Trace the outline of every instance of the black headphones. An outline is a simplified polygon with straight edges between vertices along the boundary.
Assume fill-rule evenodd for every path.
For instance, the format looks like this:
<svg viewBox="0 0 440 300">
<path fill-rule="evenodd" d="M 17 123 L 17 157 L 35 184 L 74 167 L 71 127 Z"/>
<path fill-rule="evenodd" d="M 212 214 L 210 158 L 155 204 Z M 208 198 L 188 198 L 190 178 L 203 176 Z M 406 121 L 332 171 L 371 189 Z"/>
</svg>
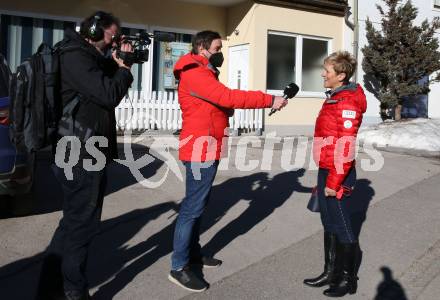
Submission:
<svg viewBox="0 0 440 300">
<path fill-rule="evenodd" d="M 93 17 L 93 22 L 90 27 L 89 30 L 88 34 L 91 40 L 95 42 L 98 41 L 102 40 L 104 37 L 104 31 L 102 27 L 103 26 L 99 26 L 99 22 L 101 19 L 101 15 L 102 14 L 98 13 Z"/>
</svg>

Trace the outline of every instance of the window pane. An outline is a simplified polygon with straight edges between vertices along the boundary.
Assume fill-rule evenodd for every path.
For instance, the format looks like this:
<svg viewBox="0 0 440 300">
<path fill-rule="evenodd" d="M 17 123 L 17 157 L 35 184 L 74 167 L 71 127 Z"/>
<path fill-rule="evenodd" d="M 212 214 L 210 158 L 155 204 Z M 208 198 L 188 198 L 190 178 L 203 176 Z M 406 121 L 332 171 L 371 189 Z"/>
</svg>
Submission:
<svg viewBox="0 0 440 300">
<path fill-rule="evenodd" d="M 191 51 L 191 43 L 192 35 L 188 34 L 172 33 L 175 37 L 175 42 L 154 42 L 154 58 L 153 81 L 153 90 L 158 91 L 172 91 L 177 89 L 177 83 L 174 77 L 173 70 L 178 59 Z M 164 33 L 166 32 L 156 32 L 154 33 Z"/>
<path fill-rule="evenodd" d="M 33 38 L 32 40 L 33 34 L 33 20 L 30 18 L 25 17 L 21 19 L 22 31 L 22 45 L 21 58 L 24 59 L 31 56 L 32 54 L 32 46 Z"/>
<path fill-rule="evenodd" d="M 324 90 L 322 77 L 321 76 L 323 61 L 327 55 L 328 51 L 328 42 L 319 40 L 307 39 L 303 38 L 303 43 L 302 71 L 302 90 L 305 91 L 320 92 Z"/>
<path fill-rule="evenodd" d="M 56 21 L 52 20 L 17 16 L 4 15 L 0 15 L 0 50 L 5 57 L 6 57 L 12 71 L 15 72 L 18 65 L 25 59 L 34 53 L 42 42 L 52 45 L 64 37 L 64 29 L 68 27 L 73 28 L 75 23 L 67 21 Z"/>
<path fill-rule="evenodd" d="M 295 68 L 296 38 L 287 36 L 268 34 L 268 51 L 267 74 L 267 90 L 283 90 L 288 83 L 295 82 Z"/>
</svg>

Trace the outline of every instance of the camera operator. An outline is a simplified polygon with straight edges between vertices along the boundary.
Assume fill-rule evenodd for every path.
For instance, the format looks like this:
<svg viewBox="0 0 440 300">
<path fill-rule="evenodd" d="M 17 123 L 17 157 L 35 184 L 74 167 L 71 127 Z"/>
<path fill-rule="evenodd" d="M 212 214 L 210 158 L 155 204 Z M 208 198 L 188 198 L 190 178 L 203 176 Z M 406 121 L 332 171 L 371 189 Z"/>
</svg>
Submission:
<svg viewBox="0 0 440 300">
<path fill-rule="evenodd" d="M 85 149 L 84 144 L 91 136 L 103 136 L 108 140 L 108 147 L 99 148 L 105 155 L 107 163 L 117 156 L 115 108 L 122 100 L 133 80 L 129 65 L 116 56 L 116 51 L 108 55 L 119 39 L 120 21 L 111 14 L 99 11 L 82 21 L 79 34 L 71 29 L 66 29 L 64 39 L 60 42 L 62 51 L 60 57 L 61 94 L 64 108 L 59 130 L 60 136 L 75 136 L 81 141 L 80 160 L 72 169 L 73 180 L 67 179 L 62 168 L 52 165 L 55 176 L 61 185 L 64 194 L 63 209 L 63 216 L 50 244 L 47 249 L 40 277 L 38 299 L 89 299 L 88 285 L 85 273 L 89 244 L 98 231 L 101 217 L 104 193 L 106 188 L 106 167 L 99 171 L 85 171 L 82 163 L 85 158 L 93 158 Z M 133 48 L 128 42 L 120 46 L 122 52 L 132 52 Z M 72 146 L 68 152 L 70 156 L 74 150 Z"/>
</svg>

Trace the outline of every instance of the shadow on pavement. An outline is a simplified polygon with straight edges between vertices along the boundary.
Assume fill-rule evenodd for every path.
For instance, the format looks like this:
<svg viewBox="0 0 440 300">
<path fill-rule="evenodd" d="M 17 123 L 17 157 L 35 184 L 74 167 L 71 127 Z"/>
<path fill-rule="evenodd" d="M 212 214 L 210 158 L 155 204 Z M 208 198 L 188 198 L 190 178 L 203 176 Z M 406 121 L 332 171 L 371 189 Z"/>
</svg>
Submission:
<svg viewBox="0 0 440 300">
<path fill-rule="evenodd" d="M 375 191 L 371 186 L 371 181 L 367 179 L 359 179 L 356 181 L 356 185 L 350 198 L 348 198 L 348 208 L 351 213 L 351 221 L 352 225 L 353 233 L 358 239 L 360 248 L 359 255 L 357 259 L 357 272 L 362 264 L 363 257 L 363 253 L 361 245 L 363 239 L 359 239 L 362 227 L 367 218 L 367 214 L 370 203 L 375 195 Z"/>
<path fill-rule="evenodd" d="M 272 214 L 276 209 L 280 207 L 291 197 L 294 192 L 305 193 L 310 193 L 312 189 L 302 186 L 299 182 L 299 178 L 303 176 L 305 172 L 304 168 L 297 171 L 292 171 L 279 174 L 270 179 L 267 173 L 257 173 L 246 177 L 230 179 L 221 185 L 215 187 L 211 200 L 211 205 L 207 208 L 207 213 L 202 224 L 202 230 L 206 230 L 216 223 L 227 211 L 231 207 L 241 200 L 247 201 L 249 206 L 243 213 L 220 230 L 202 249 L 212 255 L 220 251 L 238 237 L 245 234 L 249 231 L 256 225 Z"/>
<path fill-rule="evenodd" d="M 91 246 L 89 260 L 88 272 L 91 286 L 95 286 L 107 280 L 120 271 L 126 263 L 150 250 L 150 245 L 144 244 L 127 248 L 126 243 L 151 221 L 171 210 L 177 210 L 177 205 L 173 202 L 166 202 L 154 206 L 143 209 L 138 209 L 123 215 L 102 222 L 100 234 L 96 237 Z M 32 257 L 19 260 L 0 268 L 0 295 L 2 295 L 2 299 L 33 299 L 38 284 L 41 262 L 44 256 L 44 251 Z M 155 240 L 156 244 L 162 243 L 163 241 Z"/>
<path fill-rule="evenodd" d="M 34 192 L 32 202 L 32 212 L 28 215 L 36 215 L 54 212 L 62 210 L 62 201 L 63 197 L 61 187 L 57 181 L 51 169 L 52 158 L 50 152 L 38 153 L 34 179 Z M 108 167 L 108 183 L 106 195 L 114 193 L 122 189 L 137 183 L 137 181 L 131 173 L 129 168 L 113 161 Z M 156 159 L 140 170 L 144 178 L 149 178 L 155 175 L 164 163 L 161 159 L 151 155 Z M 136 144 L 132 150 L 134 159 L 138 158 L 149 152 L 149 147 Z M 121 155 L 121 159 L 125 159 L 123 151 L 119 151 Z M 12 217 L 5 215 L 0 218 L 5 218 Z M 120 149 L 124 144 L 119 144 Z"/>
<path fill-rule="evenodd" d="M 360 237 L 359 236 L 361 232 L 362 226 L 366 219 L 369 206 L 375 194 L 374 190 L 371 186 L 371 181 L 367 179 L 359 179 L 356 181 L 356 185 L 350 198 L 349 197 L 348 208 L 351 213 L 351 217 L 353 232 L 356 237 Z"/>
<path fill-rule="evenodd" d="M 240 201 L 249 201 L 253 203 L 250 209 L 219 232 L 202 250 L 208 255 L 212 255 L 221 249 L 240 235 L 248 231 L 254 226 L 267 217 L 287 200 L 295 190 L 306 193 L 312 189 L 302 187 L 298 182 L 298 178 L 304 175 L 304 169 L 294 172 L 288 172 L 276 175 L 273 179 L 268 179 L 268 173 L 261 172 L 242 177 L 233 178 L 213 187 L 210 202 L 203 216 L 201 228 L 202 234 L 214 225 L 236 204 Z M 103 285 L 99 289 L 94 295 L 94 299 L 111 299 L 136 277 L 140 273 L 164 256 L 172 253 L 172 243 L 174 231 L 174 221 L 159 232 L 149 237 L 144 241 L 124 251 L 118 251 L 117 259 L 121 260 L 115 264 L 122 267 L 118 270 L 107 271 L 100 267 L 92 267 L 94 263 L 90 264 L 92 270 L 100 270 L 92 272 L 92 277 L 99 279 L 96 281 L 92 280 L 93 286 L 100 284 L 107 278 L 115 277 Z M 92 251 L 96 253 L 101 253 L 102 266 L 115 262 L 115 256 L 108 250 L 108 257 L 104 249 L 114 249 L 96 239 L 95 244 L 104 251 Z M 164 270 L 164 277 L 168 270 Z M 123 228 L 118 229 L 125 232 Z M 104 261 L 102 254 L 106 257 Z"/>
<path fill-rule="evenodd" d="M 383 266 L 380 270 L 383 275 L 383 280 L 379 284 L 377 288 L 377 293 L 373 300 L 406 300 L 408 299 L 403 288 L 400 283 L 393 278 L 392 271 L 389 267 Z"/>
<path fill-rule="evenodd" d="M 88 275 L 90 287 L 100 287 L 92 298 L 97 299 L 111 299 L 127 286 L 135 277 L 160 259 L 172 252 L 175 213 L 171 215 L 169 224 L 143 241 L 134 245 L 127 244 L 148 223 L 166 213 L 178 211 L 178 205 L 174 202 L 166 202 L 154 206 L 135 210 L 117 217 L 103 221 L 100 234 L 96 237 L 91 246 L 88 267 Z M 289 199 L 294 192 L 310 192 L 311 188 L 302 187 L 298 179 L 304 175 L 305 169 L 282 173 L 269 178 L 268 173 L 261 172 L 242 177 L 233 178 L 213 187 L 211 200 L 202 222 L 201 231 L 206 231 L 218 222 L 236 204 L 240 201 L 249 201 L 249 207 L 239 216 L 219 231 L 203 249 L 208 255 L 213 255 L 225 247 L 237 237 L 246 233 Z M 33 257 L 20 260 L 7 265 L 0 268 L 0 294 L 8 299 L 32 299 L 32 295 L 36 289 L 43 254 L 41 253 Z M 126 185 L 114 186 L 110 190 L 116 190 Z M 167 270 L 163 270 L 162 276 L 166 276 Z"/>
<path fill-rule="evenodd" d="M 44 251 L 32 257 L 25 258 L 1 267 L 0 270 L 0 298 L 9 299 L 33 299 L 32 294 L 36 287 L 40 270 L 41 261 L 44 257 Z M 37 163 L 35 176 L 36 180 L 34 199 L 34 211 L 32 215 L 44 214 L 61 210 L 62 206 L 62 191 L 50 167 L 51 162 L 49 153 L 44 153 Z M 121 246 L 134 235 L 151 219 L 156 218 L 155 214 L 162 213 L 171 209 L 177 205 L 173 202 L 166 203 L 140 210 L 136 210 L 117 218 L 105 221 L 102 224 L 103 234 L 112 228 L 117 227 L 121 224 L 128 222 L 130 226 L 123 226 L 125 231 L 117 236 L 112 236 L 112 242 L 107 246 L 112 246 L 119 241 L 117 237 L 124 239 Z M 108 195 L 127 187 L 137 183 L 135 179 L 128 168 L 117 163 L 112 163 L 108 168 L 109 179 L 106 194 Z M 155 175 L 164 162 L 155 156 L 155 160 L 140 170 L 145 178 L 149 178 Z M 143 146 L 138 146 L 133 151 L 133 155 L 135 159 L 143 155 L 148 152 L 148 148 Z M 138 214 L 144 216 L 135 222 L 131 220 L 138 218 Z M 26 224 L 23 226 L 32 226 L 32 224 Z M 105 248 L 98 251 L 106 251 Z M 31 241 L 23 241 L 26 243 Z"/>
</svg>

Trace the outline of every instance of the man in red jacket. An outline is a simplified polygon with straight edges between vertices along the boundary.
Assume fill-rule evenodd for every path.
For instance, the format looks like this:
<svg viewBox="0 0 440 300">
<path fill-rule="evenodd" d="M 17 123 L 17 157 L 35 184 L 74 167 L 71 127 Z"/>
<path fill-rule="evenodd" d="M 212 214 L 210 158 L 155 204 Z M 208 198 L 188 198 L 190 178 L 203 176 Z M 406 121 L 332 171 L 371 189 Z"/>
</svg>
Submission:
<svg viewBox="0 0 440 300">
<path fill-rule="evenodd" d="M 324 271 L 319 277 L 304 280 L 304 284 L 313 287 L 321 287 L 325 285 L 330 285 L 329 289 L 325 290 L 324 295 L 332 297 L 341 297 L 348 293 L 354 294 L 357 288 L 356 261 L 359 250 L 358 239 L 352 228 L 350 211 L 347 206 L 347 201 L 356 201 L 347 197 L 350 193 L 356 181 L 355 156 L 356 135 L 361 124 L 363 114 L 366 110 L 366 98 L 360 84 L 350 83 L 349 80 L 355 71 L 357 62 L 348 52 L 335 52 L 325 59 L 322 75 L 324 79 L 324 87 L 329 89 L 327 96 L 316 121 L 314 139 L 313 155 L 315 162 L 319 165 L 317 193 L 321 218 L 324 229 L 324 250 L 325 256 Z"/>
<path fill-rule="evenodd" d="M 287 104 L 286 100 L 281 97 L 277 97 L 257 91 L 243 91 L 230 89 L 218 81 L 219 69 L 223 62 L 221 35 L 211 31 L 203 31 L 196 34 L 192 43 L 192 51 L 180 59 L 175 65 L 174 74 L 179 83 L 178 92 L 183 121 L 180 137 L 179 158 L 183 163 L 186 169 L 186 192 L 181 204 L 179 214 L 177 218 L 174 236 L 171 272 L 168 277 L 170 281 L 188 290 L 199 292 L 207 289 L 209 284 L 191 270 L 190 265 L 201 265 L 205 267 L 216 267 L 223 263 L 219 260 L 202 254 L 199 242 L 201 216 L 208 201 L 226 138 L 225 130 L 229 126 L 228 119 L 234 109 L 259 108 L 273 108 L 279 110 Z"/>
</svg>

